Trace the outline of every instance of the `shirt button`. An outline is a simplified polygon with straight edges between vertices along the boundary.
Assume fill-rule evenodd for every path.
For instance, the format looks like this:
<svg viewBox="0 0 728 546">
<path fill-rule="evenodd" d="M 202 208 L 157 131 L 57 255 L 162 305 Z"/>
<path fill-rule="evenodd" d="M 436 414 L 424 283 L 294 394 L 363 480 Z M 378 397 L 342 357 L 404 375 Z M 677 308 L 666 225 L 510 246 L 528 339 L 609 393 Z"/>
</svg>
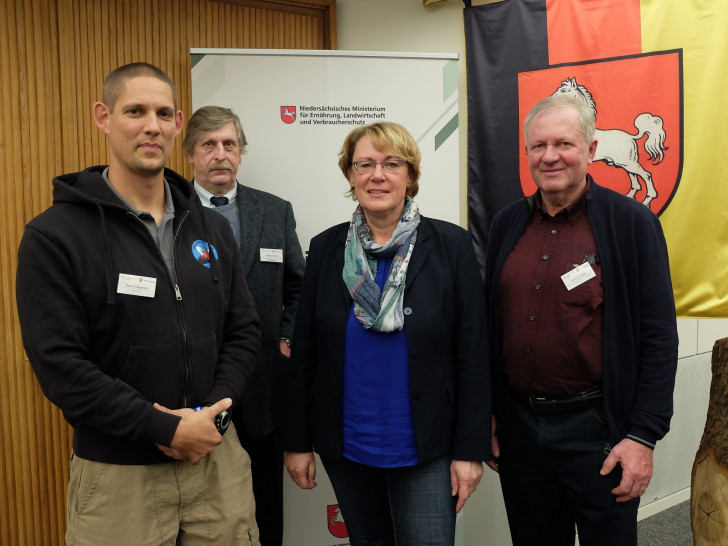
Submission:
<svg viewBox="0 0 728 546">
<path fill-rule="evenodd" d="M 539 284 L 538 283 L 535 287 L 536 290 L 540 290 L 541 289 L 541 285 Z"/>
<path fill-rule="evenodd" d="M 409 316 L 410 315 L 412 314 L 412 309 L 408 307 L 405 307 L 403 311 L 405 315 Z"/>
<path fill-rule="evenodd" d="M 543 255 L 542 259 L 544 260 L 548 260 L 549 258 L 549 256 L 547 255 Z"/>
<path fill-rule="evenodd" d="M 551 230 L 551 234 L 554 235 L 557 233 L 557 230 Z"/>
<path fill-rule="evenodd" d="M 530 315 L 532 316 L 529 316 L 529 320 L 533 321 L 535 320 L 535 316 L 534 315 Z"/>
</svg>

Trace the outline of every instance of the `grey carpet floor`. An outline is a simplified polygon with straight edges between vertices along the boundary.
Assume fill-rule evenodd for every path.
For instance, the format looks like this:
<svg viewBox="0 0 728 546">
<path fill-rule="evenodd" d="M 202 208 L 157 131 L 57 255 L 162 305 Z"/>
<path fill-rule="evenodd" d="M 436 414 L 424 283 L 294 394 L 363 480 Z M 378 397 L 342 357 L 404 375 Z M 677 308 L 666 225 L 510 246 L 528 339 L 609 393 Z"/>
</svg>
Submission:
<svg viewBox="0 0 728 546">
<path fill-rule="evenodd" d="M 693 541 L 690 523 L 690 504 L 688 500 L 638 522 L 638 546 L 693 546 Z"/>
</svg>

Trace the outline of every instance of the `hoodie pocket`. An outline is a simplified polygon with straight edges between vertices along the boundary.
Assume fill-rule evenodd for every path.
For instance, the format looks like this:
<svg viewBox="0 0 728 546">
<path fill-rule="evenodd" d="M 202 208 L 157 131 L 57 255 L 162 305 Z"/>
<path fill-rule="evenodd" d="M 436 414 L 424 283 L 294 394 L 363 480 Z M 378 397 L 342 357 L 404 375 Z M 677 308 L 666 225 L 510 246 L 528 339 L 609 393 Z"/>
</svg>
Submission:
<svg viewBox="0 0 728 546">
<path fill-rule="evenodd" d="M 130 346 L 126 361 L 118 374 L 118 378 L 137 390 L 145 399 L 151 402 L 157 402 L 172 409 L 177 409 L 183 400 L 186 374 L 184 345 L 180 343 L 145 346 Z"/>
<path fill-rule="evenodd" d="M 206 400 L 215 381 L 215 374 L 218 358 L 217 338 L 213 335 L 208 337 L 190 341 L 189 345 L 190 349 L 190 371 L 191 375 L 190 388 L 190 400 L 193 405 L 197 405 L 206 402 L 214 403 L 218 400 Z"/>
</svg>

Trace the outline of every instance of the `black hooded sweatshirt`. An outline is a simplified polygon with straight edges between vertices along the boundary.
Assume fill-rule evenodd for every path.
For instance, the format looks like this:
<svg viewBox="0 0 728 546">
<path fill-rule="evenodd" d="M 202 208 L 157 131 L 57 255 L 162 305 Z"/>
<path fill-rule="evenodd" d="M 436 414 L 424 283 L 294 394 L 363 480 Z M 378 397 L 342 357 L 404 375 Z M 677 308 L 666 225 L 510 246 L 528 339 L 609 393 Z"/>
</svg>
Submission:
<svg viewBox="0 0 728 546">
<path fill-rule="evenodd" d="M 146 464 L 170 461 L 154 444 L 170 445 L 180 418 L 152 408 L 154 402 L 173 409 L 209 404 L 229 396 L 236 405 L 254 368 L 260 343 L 258 317 L 243 274 L 238 247 L 226 218 L 202 207 L 189 181 L 168 169 L 163 173 L 170 187 L 175 210 L 173 225 L 176 284 L 166 265 L 160 249 L 142 221 L 125 207 L 102 177 L 104 165 L 53 179 L 53 206 L 27 224 L 19 249 L 17 276 L 17 302 L 24 347 L 44 394 L 59 407 L 74 430 L 73 452 L 85 459 L 116 464 Z M 134 294 L 120 282 L 120 275 L 130 275 L 144 287 Z"/>
</svg>

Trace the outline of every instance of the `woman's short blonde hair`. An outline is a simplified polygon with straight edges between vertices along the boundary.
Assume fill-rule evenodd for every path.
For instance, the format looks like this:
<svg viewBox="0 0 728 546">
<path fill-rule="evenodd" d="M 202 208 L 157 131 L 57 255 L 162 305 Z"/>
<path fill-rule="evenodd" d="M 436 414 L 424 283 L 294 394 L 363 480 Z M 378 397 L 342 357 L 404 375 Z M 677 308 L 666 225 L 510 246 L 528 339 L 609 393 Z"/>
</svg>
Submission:
<svg viewBox="0 0 728 546">
<path fill-rule="evenodd" d="M 407 197 L 414 198 L 418 192 L 419 187 L 421 152 L 414 138 L 402 125 L 392 122 L 379 122 L 358 127 L 350 132 L 345 139 L 339 154 L 339 168 L 349 182 L 353 163 L 353 156 L 357 143 L 365 136 L 369 138 L 372 144 L 378 151 L 391 154 L 407 161 L 411 181 L 406 192 Z M 346 195 L 356 200 L 354 190 L 350 187 Z"/>
</svg>

